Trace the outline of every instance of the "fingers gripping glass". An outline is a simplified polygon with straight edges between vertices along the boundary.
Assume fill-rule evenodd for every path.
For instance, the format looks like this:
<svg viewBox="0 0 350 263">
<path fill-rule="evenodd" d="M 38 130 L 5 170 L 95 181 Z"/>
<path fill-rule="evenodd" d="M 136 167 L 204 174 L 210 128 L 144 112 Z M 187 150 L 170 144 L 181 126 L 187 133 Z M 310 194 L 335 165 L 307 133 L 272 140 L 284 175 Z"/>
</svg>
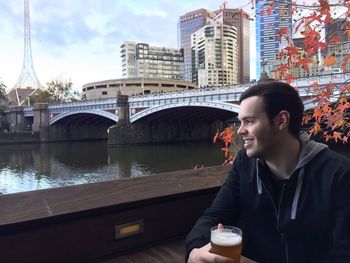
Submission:
<svg viewBox="0 0 350 263">
<path fill-rule="evenodd" d="M 240 261 L 242 246 L 242 230 L 236 227 L 230 226 L 225 226 L 221 227 L 215 226 L 211 228 L 211 248 L 210 252 L 227 257 L 232 258 L 235 263 L 239 263 Z"/>
</svg>

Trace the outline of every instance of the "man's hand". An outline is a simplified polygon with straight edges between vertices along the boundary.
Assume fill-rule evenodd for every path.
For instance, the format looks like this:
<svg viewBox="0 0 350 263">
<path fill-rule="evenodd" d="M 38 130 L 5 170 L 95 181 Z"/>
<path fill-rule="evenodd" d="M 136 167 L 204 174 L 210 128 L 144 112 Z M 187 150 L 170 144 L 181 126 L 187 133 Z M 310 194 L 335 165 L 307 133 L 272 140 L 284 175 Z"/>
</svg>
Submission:
<svg viewBox="0 0 350 263">
<path fill-rule="evenodd" d="M 218 255 L 215 254 L 210 252 L 211 246 L 210 242 L 208 244 L 200 248 L 194 248 L 189 255 L 188 263 L 235 263 L 232 259 Z"/>
</svg>

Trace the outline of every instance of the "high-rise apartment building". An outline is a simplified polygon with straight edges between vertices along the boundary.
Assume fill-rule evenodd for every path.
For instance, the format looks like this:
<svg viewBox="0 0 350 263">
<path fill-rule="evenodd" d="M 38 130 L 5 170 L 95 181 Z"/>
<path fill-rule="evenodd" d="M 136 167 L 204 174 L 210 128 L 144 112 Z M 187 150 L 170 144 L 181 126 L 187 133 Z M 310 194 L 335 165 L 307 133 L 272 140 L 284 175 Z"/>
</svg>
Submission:
<svg viewBox="0 0 350 263">
<path fill-rule="evenodd" d="M 232 9 L 223 7 L 225 8 L 214 11 L 215 14 L 217 15 L 221 13 L 223 21 L 226 24 L 234 26 L 237 30 L 238 56 L 238 78 L 239 83 L 250 83 L 250 18 L 248 14 L 241 9 L 235 8 Z"/>
<path fill-rule="evenodd" d="M 192 72 L 193 82 L 197 83 L 199 87 L 208 86 L 217 86 L 234 84 L 238 83 L 238 56 L 237 35 L 237 31 L 235 27 L 230 25 L 226 25 L 221 21 L 212 20 L 206 25 L 194 33 L 192 35 Z"/>
<path fill-rule="evenodd" d="M 344 60 L 350 53 L 350 42 L 347 35 L 345 34 L 346 30 L 350 26 L 350 22 L 345 18 L 339 18 L 334 20 L 332 24 L 325 26 L 326 43 L 328 43 L 328 49 L 322 53 L 323 57 L 334 56 L 337 62 L 327 69 L 326 68 L 326 73 L 331 73 L 350 72 L 350 61 L 348 60 L 344 64 Z"/>
<path fill-rule="evenodd" d="M 294 77 L 295 78 L 301 78 L 315 76 L 320 75 L 322 69 L 317 61 L 319 60 L 319 54 L 317 53 L 311 56 L 311 58 L 315 61 L 312 63 L 308 64 L 308 67 L 309 71 L 306 71 L 303 67 L 299 66 L 294 66 L 293 64 L 289 65 L 291 66 L 290 72 Z M 292 39 L 294 44 L 298 49 L 299 53 L 301 57 L 306 56 L 307 56 L 307 53 L 304 48 L 304 42 L 305 38 L 300 36 L 298 36 Z M 287 61 L 282 61 L 286 64 Z M 289 59 L 285 58 L 285 60 Z"/>
<path fill-rule="evenodd" d="M 210 18 L 214 18 L 214 14 L 213 14 L 205 9 L 200 9 L 193 11 L 189 12 L 182 16 L 181 15 L 178 24 L 178 47 L 182 48 L 184 53 L 184 80 L 187 81 L 192 82 L 192 62 L 191 39 L 191 34 L 192 34 L 201 28 L 206 25 Z"/>
<path fill-rule="evenodd" d="M 260 0 L 256 2 L 256 47 L 257 51 L 256 58 L 256 76 L 258 80 L 263 71 L 266 71 L 270 77 L 274 77 L 274 69 L 278 61 L 278 57 L 279 51 L 287 45 L 286 41 L 283 37 L 281 43 L 279 43 L 278 36 L 281 29 L 286 29 L 289 33 L 290 37 L 292 32 L 292 13 L 289 11 L 293 0 L 270 1 L 272 0 Z"/>
<path fill-rule="evenodd" d="M 122 73 L 123 78 L 153 78 L 170 79 L 183 80 L 183 62 L 184 64 L 183 50 L 181 49 L 151 46 L 145 43 L 139 43 L 127 41 L 121 45 Z"/>
</svg>

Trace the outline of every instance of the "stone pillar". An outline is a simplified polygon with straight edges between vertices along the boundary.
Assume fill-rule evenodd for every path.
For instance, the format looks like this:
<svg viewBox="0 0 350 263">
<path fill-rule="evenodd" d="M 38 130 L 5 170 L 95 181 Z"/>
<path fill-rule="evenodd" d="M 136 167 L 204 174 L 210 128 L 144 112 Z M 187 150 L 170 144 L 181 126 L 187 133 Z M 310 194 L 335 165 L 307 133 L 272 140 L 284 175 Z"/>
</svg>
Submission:
<svg viewBox="0 0 350 263">
<path fill-rule="evenodd" d="M 118 94 L 117 99 L 117 104 L 116 115 L 118 115 L 119 119 L 118 123 L 129 123 L 129 112 L 128 97 L 129 96 L 125 95 Z"/>
<path fill-rule="evenodd" d="M 9 122 L 9 131 L 12 132 L 20 132 L 25 131 L 25 124 L 23 107 L 21 106 L 12 106 L 13 107 L 10 107 L 8 115 L 7 113 L 7 118 Z"/>
<path fill-rule="evenodd" d="M 49 116 L 48 103 L 35 103 L 33 107 L 33 120 L 32 131 L 35 132 L 40 132 L 41 130 L 41 128 L 47 128 L 49 125 Z"/>
</svg>

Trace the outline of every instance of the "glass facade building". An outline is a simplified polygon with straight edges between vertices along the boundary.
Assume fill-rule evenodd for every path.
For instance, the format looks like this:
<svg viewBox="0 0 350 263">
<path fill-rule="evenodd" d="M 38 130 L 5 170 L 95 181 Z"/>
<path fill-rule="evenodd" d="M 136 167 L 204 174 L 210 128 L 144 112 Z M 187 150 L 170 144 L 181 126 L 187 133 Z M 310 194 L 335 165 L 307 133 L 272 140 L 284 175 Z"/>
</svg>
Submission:
<svg viewBox="0 0 350 263">
<path fill-rule="evenodd" d="M 274 69 L 278 61 L 278 55 L 280 50 L 285 47 L 287 43 L 283 37 L 281 43 L 279 43 L 278 36 L 279 32 L 282 28 L 286 28 L 288 31 L 290 36 L 292 36 L 292 15 L 290 11 L 292 1 L 290 0 L 273 1 L 267 0 L 256 0 L 256 47 L 257 51 L 256 58 L 256 76 L 258 80 L 262 72 L 266 71 L 270 77 L 274 77 Z"/>
<path fill-rule="evenodd" d="M 206 25 L 210 17 L 211 19 L 214 15 L 205 9 L 200 9 L 187 13 L 180 17 L 178 24 L 178 40 L 179 38 L 178 48 L 182 48 L 184 53 L 184 70 L 183 74 L 184 76 L 184 80 L 187 81 L 192 82 L 192 63 L 191 40 L 191 34 L 192 34 L 201 28 Z"/>
</svg>

